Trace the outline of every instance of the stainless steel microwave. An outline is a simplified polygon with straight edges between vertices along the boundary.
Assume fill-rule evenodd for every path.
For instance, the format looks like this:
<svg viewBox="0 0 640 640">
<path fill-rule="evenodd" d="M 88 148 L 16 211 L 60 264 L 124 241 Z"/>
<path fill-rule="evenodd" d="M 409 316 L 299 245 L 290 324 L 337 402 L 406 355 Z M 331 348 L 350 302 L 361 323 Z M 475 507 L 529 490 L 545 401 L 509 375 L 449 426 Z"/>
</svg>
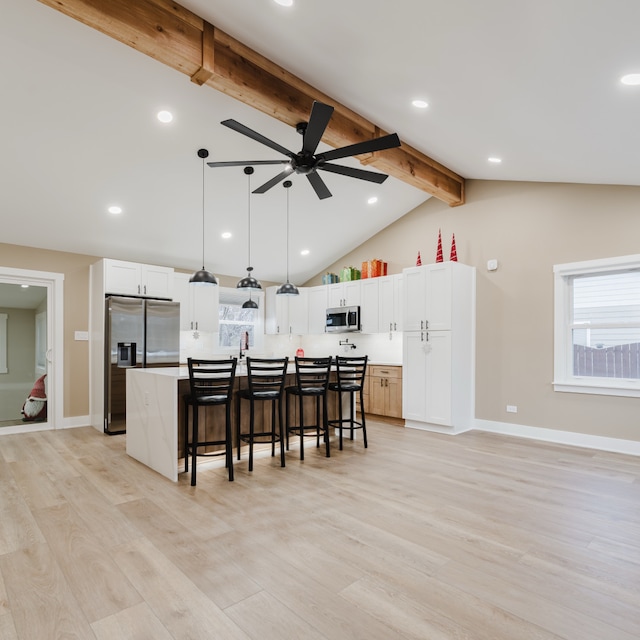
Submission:
<svg viewBox="0 0 640 640">
<path fill-rule="evenodd" d="M 360 306 L 343 306 L 345 307 L 329 308 L 326 312 L 326 332 L 347 332 L 360 331 L 361 327 L 360 322 Z"/>
</svg>

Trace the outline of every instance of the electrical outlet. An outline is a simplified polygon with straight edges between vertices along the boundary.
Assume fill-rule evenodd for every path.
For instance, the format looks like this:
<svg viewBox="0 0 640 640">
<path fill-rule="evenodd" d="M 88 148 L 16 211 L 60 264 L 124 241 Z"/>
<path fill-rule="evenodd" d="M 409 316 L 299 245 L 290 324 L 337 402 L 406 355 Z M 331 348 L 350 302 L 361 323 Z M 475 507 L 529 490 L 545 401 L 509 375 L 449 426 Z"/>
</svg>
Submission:
<svg viewBox="0 0 640 640">
<path fill-rule="evenodd" d="M 507 405 L 506 407 L 506 411 L 512 413 L 517 413 L 518 409 L 517 406 L 513 405 Z"/>
</svg>

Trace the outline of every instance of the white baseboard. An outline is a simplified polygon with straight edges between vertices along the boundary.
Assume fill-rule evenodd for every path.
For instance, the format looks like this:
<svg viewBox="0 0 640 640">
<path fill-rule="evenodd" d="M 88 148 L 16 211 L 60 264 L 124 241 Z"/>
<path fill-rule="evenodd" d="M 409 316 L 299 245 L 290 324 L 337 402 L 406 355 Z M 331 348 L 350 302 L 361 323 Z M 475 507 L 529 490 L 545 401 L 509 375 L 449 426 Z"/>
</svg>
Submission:
<svg viewBox="0 0 640 640">
<path fill-rule="evenodd" d="M 91 426 L 90 415 L 82 416 L 64 417 L 63 423 L 61 427 L 62 429 L 75 428 L 87 426 Z"/>
<path fill-rule="evenodd" d="M 574 446 L 639 456 L 640 456 L 640 441 L 633 441 L 579 433 L 500 422 L 476 419 L 474 429 L 495 433 Z"/>
</svg>

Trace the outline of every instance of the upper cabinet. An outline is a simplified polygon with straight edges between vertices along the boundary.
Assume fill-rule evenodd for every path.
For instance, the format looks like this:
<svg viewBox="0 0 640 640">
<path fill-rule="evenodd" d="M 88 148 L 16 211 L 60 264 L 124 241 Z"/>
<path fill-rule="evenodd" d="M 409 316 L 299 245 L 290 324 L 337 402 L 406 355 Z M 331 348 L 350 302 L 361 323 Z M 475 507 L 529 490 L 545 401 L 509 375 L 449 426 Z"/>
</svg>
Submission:
<svg viewBox="0 0 640 640">
<path fill-rule="evenodd" d="M 370 279 L 364 279 L 360 281 L 361 331 L 363 333 L 370 334 L 379 332 L 379 282 L 380 278 L 372 278 Z"/>
<path fill-rule="evenodd" d="M 326 311 L 328 307 L 327 285 L 321 285 L 308 288 L 308 334 L 321 334 L 325 333 L 326 327 Z"/>
<path fill-rule="evenodd" d="M 174 277 L 175 281 L 174 300 L 180 302 L 180 330 L 185 331 L 192 331 L 215 332 L 219 331 L 219 312 L 218 308 L 219 298 L 219 287 L 210 285 L 194 285 L 189 282 L 190 274 L 175 273 Z"/>
<path fill-rule="evenodd" d="M 309 328 L 308 311 L 308 290 L 300 287 L 298 296 L 278 295 L 276 293 L 278 286 L 267 287 L 266 294 L 266 304 L 265 333 L 270 335 L 287 334 L 303 335 L 308 333 Z"/>
<path fill-rule="evenodd" d="M 379 332 L 399 332 L 403 330 L 403 325 L 402 320 L 404 300 L 403 299 L 403 291 L 404 277 L 402 273 L 378 278 L 379 284 Z"/>
<path fill-rule="evenodd" d="M 444 262 L 423 266 L 404 269 L 404 310 L 403 325 L 405 331 L 444 330 L 451 328 L 452 308 L 452 292 L 453 274 L 456 269 L 464 267 L 455 262 Z"/>
<path fill-rule="evenodd" d="M 361 304 L 361 280 L 355 280 L 327 285 L 328 307 L 333 308 L 345 306 L 357 306 Z"/>
<path fill-rule="evenodd" d="M 174 272 L 172 268 L 108 259 L 103 259 L 104 271 L 104 292 L 108 294 L 138 296 L 168 299 L 173 299 Z"/>
</svg>

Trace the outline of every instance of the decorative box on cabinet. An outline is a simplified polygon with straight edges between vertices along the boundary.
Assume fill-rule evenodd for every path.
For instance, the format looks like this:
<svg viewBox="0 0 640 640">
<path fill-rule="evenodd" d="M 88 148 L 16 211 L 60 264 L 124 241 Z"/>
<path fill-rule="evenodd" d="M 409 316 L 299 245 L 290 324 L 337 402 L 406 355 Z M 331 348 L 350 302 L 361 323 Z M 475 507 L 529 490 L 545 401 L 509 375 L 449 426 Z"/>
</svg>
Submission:
<svg viewBox="0 0 640 640">
<path fill-rule="evenodd" d="M 173 291 L 174 269 L 172 268 L 108 259 L 103 259 L 104 275 L 104 288 L 105 294 L 125 295 L 167 299 L 173 299 Z"/>
<path fill-rule="evenodd" d="M 219 298 L 219 287 L 208 285 L 194 285 L 189 282 L 190 274 L 176 273 L 174 287 L 174 300 L 180 302 L 180 327 L 182 331 L 217 332 L 219 328 L 219 312 L 218 308 Z"/>
<path fill-rule="evenodd" d="M 475 268 L 456 262 L 447 262 L 405 269 L 404 296 L 403 375 L 403 415 L 406 426 L 454 434 L 473 428 L 475 380 Z"/>
</svg>

